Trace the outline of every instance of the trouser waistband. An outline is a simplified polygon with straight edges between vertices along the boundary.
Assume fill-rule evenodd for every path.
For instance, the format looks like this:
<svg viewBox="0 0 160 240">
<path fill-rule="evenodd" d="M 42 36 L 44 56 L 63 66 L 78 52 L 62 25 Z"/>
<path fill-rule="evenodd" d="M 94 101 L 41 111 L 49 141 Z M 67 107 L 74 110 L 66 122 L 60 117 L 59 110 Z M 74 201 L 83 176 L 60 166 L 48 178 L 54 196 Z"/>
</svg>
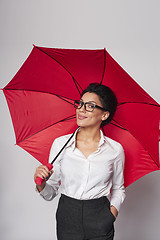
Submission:
<svg viewBox="0 0 160 240">
<path fill-rule="evenodd" d="M 82 207 L 83 205 L 83 207 L 87 206 L 85 207 L 90 207 L 94 208 L 95 207 L 102 206 L 104 203 L 107 204 L 108 207 L 110 207 L 110 203 L 107 197 L 103 196 L 105 197 L 95 198 L 97 199 L 81 200 L 77 199 L 67 196 L 63 194 L 61 194 L 61 201 L 67 204 L 69 204 L 73 206 Z"/>
</svg>

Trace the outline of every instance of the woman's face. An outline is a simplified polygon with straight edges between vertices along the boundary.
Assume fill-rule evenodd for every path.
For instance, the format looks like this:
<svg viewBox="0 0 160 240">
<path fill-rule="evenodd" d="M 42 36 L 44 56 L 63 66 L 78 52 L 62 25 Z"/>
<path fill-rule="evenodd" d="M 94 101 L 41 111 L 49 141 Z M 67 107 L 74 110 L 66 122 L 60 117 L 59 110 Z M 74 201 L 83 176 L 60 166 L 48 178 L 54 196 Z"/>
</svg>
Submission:
<svg viewBox="0 0 160 240">
<path fill-rule="evenodd" d="M 96 108 L 92 111 L 94 112 L 89 112 L 85 110 L 84 105 L 79 109 L 76 109 L 76 111 L 77 125 L 81 127 L 100 127 L 101 124 L 103 120 L 106 120 L 109 116 L 109 112 L 104 112 L 103 110 Z M 103 107 L 100 100 L 98 95 L 94 93 L 90 93 L 88 92 L 84 94 L 81 99 L 84 103 L 88 102 L 92 102 L 99 106 L 103 108 Z"/>
</svg>

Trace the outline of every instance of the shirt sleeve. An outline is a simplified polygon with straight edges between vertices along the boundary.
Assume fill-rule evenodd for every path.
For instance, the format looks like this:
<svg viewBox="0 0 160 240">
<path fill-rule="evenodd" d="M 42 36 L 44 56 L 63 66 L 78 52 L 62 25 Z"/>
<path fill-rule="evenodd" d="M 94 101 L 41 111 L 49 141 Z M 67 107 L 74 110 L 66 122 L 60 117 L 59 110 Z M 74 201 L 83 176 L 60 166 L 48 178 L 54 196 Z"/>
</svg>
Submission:
<svg viewBox="0 0 160 240">
<path fill-rule="evenodd" d="M 40 194 L 45 200 L 49 201 L 53 199 L 53 198 L 57 196 L 60 185 L 61 178 L 60 169 L 60 155 L 55 161 L 53 165 L 53 173 L 52 175 L 46 183 L 46 185 L 42 191 L 41 190 Z M 51 162 L 58 153 L 60 149 L 59 148 L 57 139 L 55 139 L 51 147 L 49 158 L 49 162 Z"/>
<path fill-rule="evenodd" d="M 125 157 L 123 148 L 121 147 L 120 153 L 119 154 L 116 159 L 114 163 L 114 167 L 113 174 L 112 183 L 111 196 L 110 205 L 114 206 L 117 210 L 118 212 L 120 209 L 120 207 L 123 202 L 125 198 L 125 194 L 124 179 L 124 175 L 123 173 L 124 169 L 124 165 Z"/>
</svg>

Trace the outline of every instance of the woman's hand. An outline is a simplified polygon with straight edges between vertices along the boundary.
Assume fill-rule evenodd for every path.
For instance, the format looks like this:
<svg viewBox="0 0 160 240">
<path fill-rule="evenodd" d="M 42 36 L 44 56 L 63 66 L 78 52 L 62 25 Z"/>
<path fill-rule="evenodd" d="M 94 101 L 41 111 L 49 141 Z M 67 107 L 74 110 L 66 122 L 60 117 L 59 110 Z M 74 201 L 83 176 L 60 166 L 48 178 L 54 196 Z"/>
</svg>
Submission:
<svg viewBox="0 0 160 240">
<path fill-rule="evenodd" d="M 49 171 L 50 170 L 46 167 L 48 166 L 43 165 L 39 165 L 41 166 L 37 167 L 34 175 L 34 182 L 36 178 L 39 177 L 45 180 L 43 182 L 41 185 L 36 185 L 37 188 L 40 193 L 44 188 L 46 184 L 46 182 L 53 173 L 53 170 Z"/>
<path fill-rule="evenodd" d="M 114 216 L 116 220 L 118 213 L 118 212 L 116 208 L 112 205 L 110 208 L 110 210 Z"/>
</svg>

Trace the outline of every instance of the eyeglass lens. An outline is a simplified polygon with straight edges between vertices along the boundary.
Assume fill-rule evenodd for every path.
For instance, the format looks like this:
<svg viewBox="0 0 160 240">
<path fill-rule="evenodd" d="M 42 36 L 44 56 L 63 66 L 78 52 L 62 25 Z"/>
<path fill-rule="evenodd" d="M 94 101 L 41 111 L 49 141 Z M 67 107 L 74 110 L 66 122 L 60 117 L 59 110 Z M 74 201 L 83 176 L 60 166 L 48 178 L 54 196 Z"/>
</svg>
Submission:
<svg viewBox="0 0 160 240">
<path fill-rule="evenodd" d="M 81 109 L 80 108 L 84 105 L 85 106 L 85 110 L 88 111 L 92 112 L 94 110 L 95 106 L 93 103 L 88 103 L 90 102 L 86 103 L 82 102 L 84 101 L 75 101 L 75 108 Z"/>
</svg>

